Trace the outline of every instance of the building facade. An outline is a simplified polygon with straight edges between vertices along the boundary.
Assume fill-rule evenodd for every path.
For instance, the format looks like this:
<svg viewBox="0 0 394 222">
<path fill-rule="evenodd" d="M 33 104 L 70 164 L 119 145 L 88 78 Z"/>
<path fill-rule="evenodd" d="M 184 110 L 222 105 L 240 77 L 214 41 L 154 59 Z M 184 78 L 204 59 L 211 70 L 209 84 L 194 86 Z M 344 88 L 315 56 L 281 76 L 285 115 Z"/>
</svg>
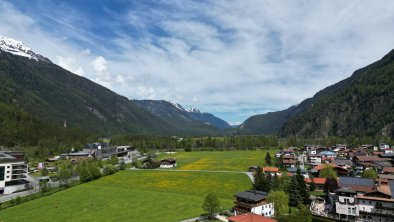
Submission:
<svg viewBox="0 0 394 222">
<path fill-rule="evenodd" d="M 28 166 L 25 161 L 24 154 L 23 152 L 17 152 L 5 151 L 0 153 L 0 194 L 9 194 L 14 192 L 25 188 L 28 183 L 25 179 L 27 178 L 28 170 Z"/>
</svg>

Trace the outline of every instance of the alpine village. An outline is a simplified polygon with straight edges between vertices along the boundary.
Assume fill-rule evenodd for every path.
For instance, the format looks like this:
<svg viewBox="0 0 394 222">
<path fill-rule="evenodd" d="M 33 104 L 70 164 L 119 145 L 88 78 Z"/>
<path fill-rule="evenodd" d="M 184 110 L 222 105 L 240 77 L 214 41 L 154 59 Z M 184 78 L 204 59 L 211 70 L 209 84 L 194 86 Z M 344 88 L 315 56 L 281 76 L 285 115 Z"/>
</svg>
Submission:
<svg viewBox="0 0 394 222">
<path fill-rule="evenodd" d="M 143 53 L 140 48 L 160 37 L 154 45 L 163 44 L 163 38 L 171 39 L 191 38 L 198 43 L 184 42 L 190 46 L 187 59 L 217 58 L 201 52 L 201 44 L 215 51 L 208 38 L 198 24 L 204 21 L 212 27 L 224 27 L 227 22 L 247 28 L 248 23 L 224 19 L 237 10 L 254 11 L 276 10 L 280 1 L 263 1 L 263 6 L 254 1 L 255 9 L 242 0 L 243 7 L 235 10 L 237 1 L 181 1 L 156 2 L 147 1 L 96 1 L 39 1 L 32 3 L 17 1 L 0 1 L 0 13 L 4 24 L 0 24 L 0 66 L 0 222 L 23 221 L 77 221 L 194 222 L 198 221 L 253 222 L 323 222 L 327 221 L 394 222 L 394 57 L 393 42 L 388 40 L 382 54 L 373 62 L 365 63 L 340 78 L 340 82 L 325 86 L 315 91 L 306 79 L 301 89 L 312 93 L 310 99 L 291 91 L 291 77 L 286 87 L 276 87 L 272 95 L 279 94 L 300 98 L 298 105 L 288 104 L 285 110 L 259 108 L 237 124 L 225 122 L 225 106 L 212 107 L 212 114 L 191 106 L 199 102 L 182 104 L 173 101 L 188 101 L 178 97 L 172 97 L 157 89 L 155 97 L 136 93 L 143 88 L 127 86 L 127 80 L 111 78 L 111 85 L 107 85 L 93 75 L 88 75 L 84 64 L 110 76 L 109 63 L 101 56 L 91 63 L 77 61 L 113 43 L 102 43 L 68 61 L 69 66 L 54 53 L 60 46 L 33 40 L 38 32 L 48 33 L 44 22 L 55 22 L 60 26 L 47 35 L 54 35 L 64 29 L 72 33 L 82 27 L 87 29 L 77 33 L 93 39 L 105 39 L 119 25 L 103 19 L 107 16 L 119 16 L 128 4 L 133 5 L 128 18 L 139 19 L 138 38 L 131 33 L 133 54 L 130 58 L 115 49 L 112 61 L 137 58 L 141 65 L 121 70 L 125 73 L 149 72 L 150 78 L 155 78 L 154 70 L 166 69 L 165 62 L 176 60 L 171 66 L 176 73 L 177 63 L 188 64 L 187 69 L 200 69 L 183 61 L 184 57 L 166 57 L 169 49 L 165 48 L 153 58 L 158 67 L 147 66 L 144 59 L 150 52 Z M 85 12 L 97 20 L 81 22 L 72 27 L 61 17 L 62 23 L 51 16 L 74 7 L 72 14 Z M 201 76 L 178 90 L 185 93 L 200 88 L 206 90 L 207 101 L 214 101 L 217 92 Z M 238 40 L 234 31 L 217 28 L 216 32 L 228 46 Z M 297 44 L 277 36 L 294 30 L 281 23 L 286 29 L 268 38 L 289 42 L 281 50 L 297 50 Z M 177 17 L 185 19 L 187 28 L 168 23 L 175 31 L 171 34 L 166 28 L 156 29 L 168 21 L 178 21 Z M 256 58 L 246 56 L 243 61 L 250 60 L 250 66 L 240 68 L 237 72 L 249 72 Z M 351 64 L 352 56 L 358 57 L 361 49 L 352 55 L 347 53 L 343 64 Z M 271 88 L 255 90 L 250 84 L 250 92 L 262 96 Z M 218 9 L 235 6 L 234 11 L 226 11 L 219 20 Z M 30 26 L 31 35 L 16 35 L 17 31 Z M 392 15 L 375 21 L 393 25 Z M 90 22 L 110 30 L 98 30 L 86 28 Z M 229 59 L 227 69 L 217 66 L 216 71 L 226 72 L 233 67 Z M 162 21 L 146 18 L 144 14 L 161 17 Z M 81 64 L 84 72 L 77 71 L 71 64 Z M 222 61 L 213 60 L 202 64 L 208 66 Z M 329 66 L 330 72 L 347 70 Z M 38 15 L 45 9 L 49 13 L 46 18 Z M 233 93 L 221 97 L 231 102 Z M 328 1 L 316 1 L 313 5 L 325 5 Z M 97 7 L 107 14 L 101 19 Z M 309 70 L 320 74 L 322 67 Z M 249 97 L 241 90 L 237 97 Z M 266 68 L 261 75 L 268 75 L 270 68 Z M 136 73 L 130 82 L 139 81 Z M 171 77 L 169 73 L 168 81 L 181 81 Z M 179 48 L 184 43 L 173 41 Z M 334 51 L 348 50 L 345 46 Z M 208 72 L 211 67 L 199 68 Z M 388 8 L 394 16 L 392 4 Z M 152 38 L 148 42 L 139 38 Z M 213 21 L 223 21 L 222 26 Z M 13 21 L 16 26 L 6 26 Z M 223 54 L 223 61 L 230 58 Z M 287 72 L 295 71 L 281 67 Z M 210 107 L 201 105 L 205 111 Z M 307 6 L 312 1 L 303 1 Z M 279 50 L 273 46 L 268 50 Z"/>
</svg>

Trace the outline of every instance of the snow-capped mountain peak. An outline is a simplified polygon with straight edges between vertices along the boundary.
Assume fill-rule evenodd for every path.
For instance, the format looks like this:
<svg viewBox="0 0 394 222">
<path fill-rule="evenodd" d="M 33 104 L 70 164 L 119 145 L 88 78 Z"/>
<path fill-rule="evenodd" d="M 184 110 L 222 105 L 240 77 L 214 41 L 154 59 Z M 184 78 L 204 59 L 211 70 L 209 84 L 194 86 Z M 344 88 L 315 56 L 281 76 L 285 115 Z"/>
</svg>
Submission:
<svg viewBox="0 0 394 222">
<path fill-rule="evenodd" d="M 0 36 L 0 50 L 16 55 L 20 56 L 27 57 L 30 59 L 39 60 L 47 62 L 51 62 L 49 59 L 41 55 L 34 52 L 33 50 L 26 46 L 20 41 L 15 40 L 7 37 Z"/>
<path fill-rule="evenodd" d="M 182 111 L 188 112 L 191 113 L 204 113 L 202 112 L 198 109 L 194 107 L 185 108 L 181 105 L 179 103 L 173 102 L 169 102 L 178 109 Z"/>
<path fill-rule="evenodd" d="M 186 108 L 185 111 L 195 113 L 200 113 L 202 112 L 198 109 L 194 107 L 189 107 L 191 108 Z"/>
<path fill-rule="evenodd" d="M 178 109 L 182 111 L 185 111 L 185 107 L 184 109 L 183 106 L 178 103 L 174 102 L 172 102 L 170 103 Z"/>
</svg>

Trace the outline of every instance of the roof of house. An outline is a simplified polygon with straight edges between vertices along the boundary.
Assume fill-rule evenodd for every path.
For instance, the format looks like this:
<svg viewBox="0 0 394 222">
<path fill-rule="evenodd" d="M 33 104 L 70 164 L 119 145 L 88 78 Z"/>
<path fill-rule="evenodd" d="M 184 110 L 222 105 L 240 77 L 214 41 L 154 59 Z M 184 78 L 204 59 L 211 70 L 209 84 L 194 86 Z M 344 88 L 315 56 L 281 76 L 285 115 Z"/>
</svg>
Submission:
<svg viewBox="0 0 394 222">
<path fill-rule="evenodd" d="M 373 187 L 374 185 L 374 179 L 367 178 L 353 177 L 339 177 L 339 186 L 354 185 L 370 186 Z"/>
<path fill-rule="evenodd" d="M 357 199 L 362 199 L 371 200 L 375 200 L 387 202 L 393 202 L 394 204 L 394 199 L 383 198 L 379 197 L 373 197 L 361 195 L 357 195 Z"/>
<path fill-rule="evenodd" d="M 337 165 L 329 163 L 330 164 L 321 164 L 314 167 L 315 170 L 319 171 L 323 169 L 326 165 L 333 167 L 337 167 Z"/>
<path fill-rule="evenodd" d="M 384 167 L 382 173 L 394 173 L 394 167 Z"/>
<path fill-rule="evenodd" d="M 350 160 L 344 159 L 335 159 L 333 163 L 337 165 L 345 165 L 352 166 L 353 164 L 354 163 Z"/>
<path fill-rule="evenodd" d="M 269 218 L 259 215 L 252 213 L 245 213 L 247 214 L 243 214 L 235 216 L 230 217 L 227 219 L 231 222 L 277 222 L 277 220 Z"/>
<path fill-rule="evenodd" d="M 354 191 L 367 192 L 371 192 L 375 190 L 375 183 L 374 179 L 367 178 L 351 177 L 339 177 L 339 187 L 343 188 L 341 189 L 346 189 L 346 188 L 350 189 Z"/>
<path fill-rule="evenodd" d="M 384 174 L 378 174 L 378 178 L 386 179 L 390 180 L 394 180 L 394 175 Z"/>
<path fill-rule="evenodd" d="M 245 190 L 247 191 L 243 191 L 236 194 L 233 196 L 243 198 L 248 200 L 257 201 L 266 198 L 267 194 L 268 193 L 260 191 L 254 190 Z"/>
<path fill-rule="evenodd" d="M 391 196 L 392 194 L 391 190 L 389 185 L 381 185 L 377 186 L 377 191 L 386 195 Z"/>
<path fill-rule="evenodd" d="M 165 158 L 167 159 L 163 159 L 159 162 L 166 164 L 169 164 L 167 163 L 171 164 L 175 164 L 176 163 L 176 159 L 174 158 Z"/>
<path fill-rule="evenodd" d="M 297 161 L 294 159 L 287 159 L 289 160 L 285 159 L 281 162 L 284 164 L 295 164 Z"/>
<path fill-rule="evenodd" d="M 292 168 L 287 168 L 287 171 L 291 173 L 296 173 L 298 168 L 294 167 L 290 167 Z M 301 173 L 307 173 L 307 170 L 303 169 L 301 169 Z"/>
<path fill-rule="evenodd" d="M 286 159 L 295 159 L 296 157 L 292 155 L 287 155 L 283 156 L 284 161 Z"/>
<path fill-rule="evenodd" d="M 266 172 L 279 172 L 279 168 L 277 167 L 263 167 L 263 171 Z"/>
<path fill-rule="evenodd" d="M 387 161 L 391 159 L 386 158 L 381 158 L 378 156 L 356 156 L 355 158 L 359 160 L 359 161 L 366 162 L 381 161 Z"/>
<path fill-rule="evenodd" d="M 394 200 L 394 181 L 390 181 L 389 184 L 389 185 L 391 192 L 392 197 Z"/>
<path fill-rule="evenodd" d="M 326 178 L 306 178 L 303 180 L 307 183 L 311 183 L 313 181 L 315 184 L 324 185 L 326 181 Z"/>
</svg>

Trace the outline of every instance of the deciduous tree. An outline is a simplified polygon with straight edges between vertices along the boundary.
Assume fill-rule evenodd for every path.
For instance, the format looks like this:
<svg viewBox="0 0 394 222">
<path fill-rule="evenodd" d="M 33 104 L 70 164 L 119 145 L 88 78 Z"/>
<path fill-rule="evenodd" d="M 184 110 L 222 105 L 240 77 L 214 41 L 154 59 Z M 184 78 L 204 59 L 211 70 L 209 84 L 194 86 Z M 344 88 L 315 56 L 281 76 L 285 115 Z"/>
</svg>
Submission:
<svg viewBox="0 0 394 222">
<path fill-rule="evenodd" d="M 273 203 L 274 203 L 275 216 L 279 217 L 284 215 L 288 213 L 289 209 L 289 196 L 283 191 L 273 191 L 272 193 L 271 191 L 267 197 L 267 201 Z"/>
<path fill-rule="evenodd" d="M 203 210 L 207 212 L 208 213 L 210 217 L 212 217 L 214 213 L 220 210 L 220 203 L 218 199 L 215 194 L 211 193 L 209 193 L 205 198 L 202 206 Z"/>
</svg>

